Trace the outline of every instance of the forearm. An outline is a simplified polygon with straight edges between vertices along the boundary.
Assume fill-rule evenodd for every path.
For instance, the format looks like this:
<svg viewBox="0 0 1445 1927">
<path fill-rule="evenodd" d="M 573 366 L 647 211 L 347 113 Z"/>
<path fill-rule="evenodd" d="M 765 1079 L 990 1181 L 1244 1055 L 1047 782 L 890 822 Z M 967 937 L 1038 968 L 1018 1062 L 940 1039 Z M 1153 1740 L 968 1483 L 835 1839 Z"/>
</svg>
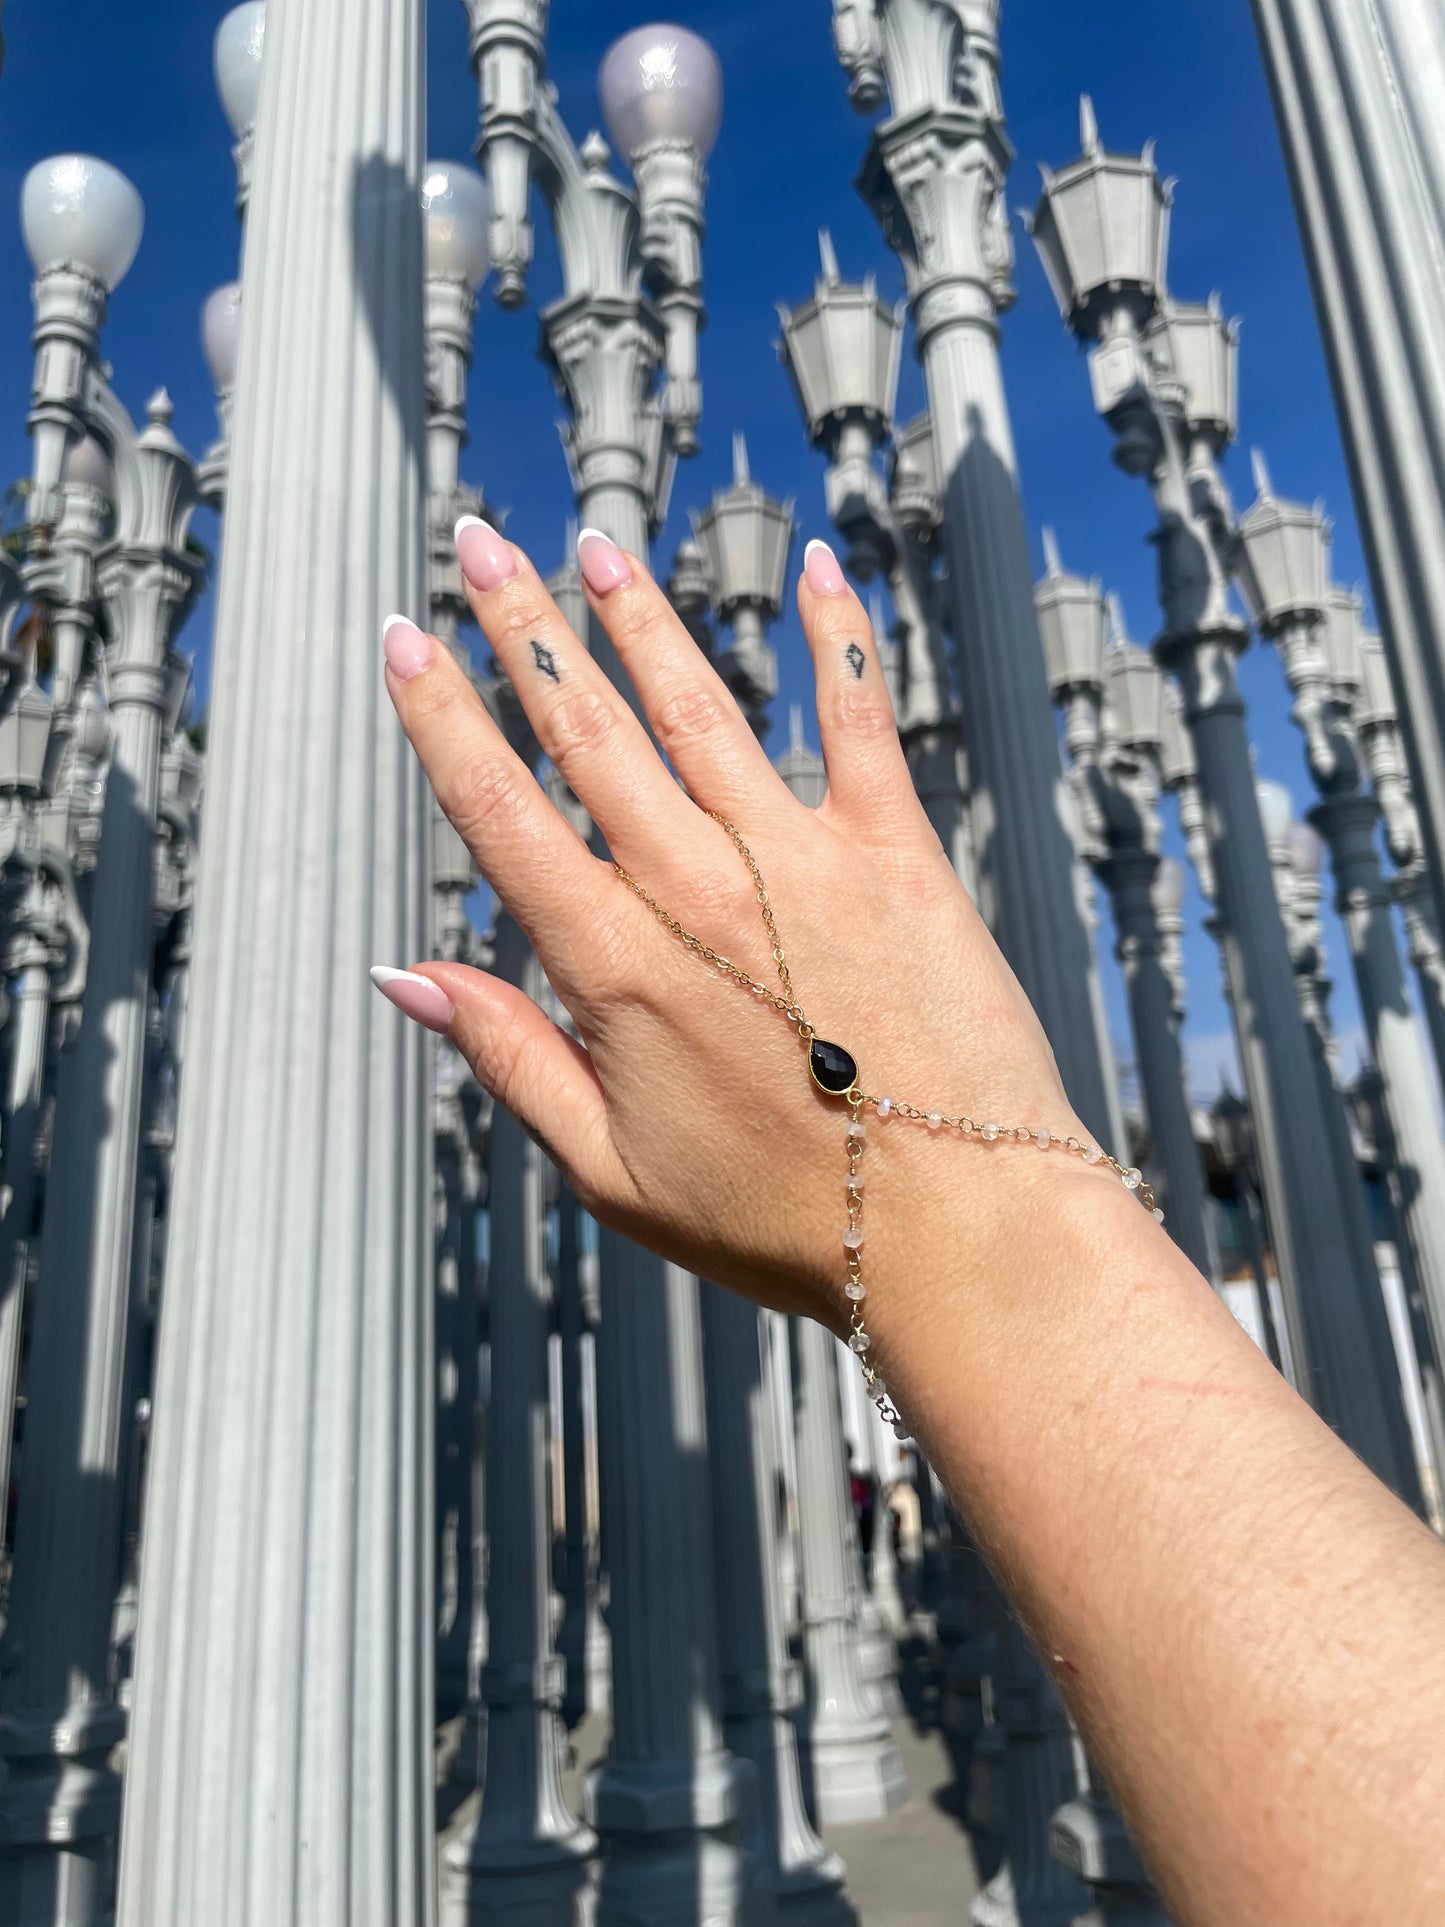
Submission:
<svg viewBox="0 0 1445 1927">
<path fill-rule="evenodd" d="M 1445 1551 L 1312 1414 L 1241 1332 L 1226 1308 L 1128 1196 L 1092 1174 L 1058 1166 L 998 1173 L 998 1228 L 980 1245 L 975 1228 L 955 1234 L 969 1254 L 969 1276 L 946 1286 L 894 1292 L 878 1271 L 874 1317 L 885 1370 L 923 1444 L 1032 1631 L 1181 1923 L 1326 1923 L 1368 1918 L 1438 1921 L 1445 1903 L 1445 1773 L 1439 1736 L 1445 1732 Z M 915 1277 L 947 1278 L 939 1266 L 910 1260 Z"/>
</svg>

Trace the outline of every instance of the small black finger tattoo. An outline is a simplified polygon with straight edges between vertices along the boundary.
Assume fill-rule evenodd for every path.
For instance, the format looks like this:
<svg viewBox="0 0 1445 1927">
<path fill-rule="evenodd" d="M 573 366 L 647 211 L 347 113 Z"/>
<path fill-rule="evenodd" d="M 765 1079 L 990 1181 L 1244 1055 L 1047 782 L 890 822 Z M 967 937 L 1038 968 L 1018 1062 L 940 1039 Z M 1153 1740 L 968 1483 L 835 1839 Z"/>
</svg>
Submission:
<svg viewBox="0 0 1445 1927">
<path fill-rule="evenodd" d="M 861 681 L 863 675 L 866 659 L 864 652 L 856 642 L 850 642 L 845 652 L 845 661 L 854 674 L 855 678 Z"/>
<path fill-rule="evenodd" d="M 553 651 L 534 639 L 531 646 L 535 667 L 554 684 L 559 684 L 562 678 Z"/>
</svg>

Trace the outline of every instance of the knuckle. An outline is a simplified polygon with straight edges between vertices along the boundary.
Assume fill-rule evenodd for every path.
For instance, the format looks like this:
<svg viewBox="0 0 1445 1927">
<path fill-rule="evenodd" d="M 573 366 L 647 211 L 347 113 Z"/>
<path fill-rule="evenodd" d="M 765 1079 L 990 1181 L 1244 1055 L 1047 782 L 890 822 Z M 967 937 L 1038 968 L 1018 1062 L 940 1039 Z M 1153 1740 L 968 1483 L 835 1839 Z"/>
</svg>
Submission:
<svg viewBox="0 0 1445 1927">
<path fill-rule="evenodd" d="M 588 999 L 591 1003 L 634 1000 L 641 973 L 636 920 L 629 905 L 598 906 L 588 920 L 585 943 L 579 950 L 575 965 L 585 982 Z"/>
<path fill-rule="evenodd" d="M 717 871 L 705 871 L 688 879 L 689 913 L 696 923 L 718 931 L 746 926 L 749 910 L 756 916 L 756 903 L 751 887 Z"/>
<path fill-rule="evenodd" d="M 883 741 L 896 734 L 897 725 L 892 707 L 885 693 L 861 683 L 850 686 L 840 683 L 834 687 L 829 700 L 830 719 L 835 726 L 853 738 L 867 742 Z"/>
<path fill-rule="evenodd" d="M 616 719 L 610 701 L 601 691 L 582 688 L 566 692 L 551 705 L 544 724 L 545 745 L 552 760 L 565 774 L 570 763 L 593 757 L 613 740 L 616 728 Z"/>
<path fill-rule="evenodd" d="M 486 627 L 488 637 L 498 655 L 506 660 L 515 650 L 543 631 L 548 613 L 537 592 L 525 578 L 518 578 L 510 585 L 511 593 L 506 595 L 500 608 L 490 611 Z"/>
<path fill-rule="evenodd" d="M 438 662 L 431 672 L 415 679 L 408 692 L 407 715 L 410 724 L 446 714 L 471 694 L 470 687 L 454 672 L 451 663 Z"/>
<path fill-rule="evenodd" d="M 499 758 L 477 756 L 463 763 L 437 789 L 437 801 L 457 832 L 468 845 L 490 839 L 499 828 L 517 822 L 525 815 L 530 799 L 522 782 Z"/>
<path fill-rule="evenodd" d="M 654 733 L 663 752 L 670 757 L 694 743 L 714 737 L 726 728 L 728 720 L 726 705 L 719 692 L 703 683 L 689 683 L 670 692 L 658 705 L 652 719 Z"/>
</svg>

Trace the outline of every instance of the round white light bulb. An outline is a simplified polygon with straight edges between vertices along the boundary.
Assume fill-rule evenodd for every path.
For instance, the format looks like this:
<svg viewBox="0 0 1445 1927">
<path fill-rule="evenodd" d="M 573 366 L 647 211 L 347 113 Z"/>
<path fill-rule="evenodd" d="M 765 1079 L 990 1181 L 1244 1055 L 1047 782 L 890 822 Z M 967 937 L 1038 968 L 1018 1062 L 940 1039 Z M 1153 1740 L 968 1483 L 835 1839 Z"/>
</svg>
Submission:
<svg viewBox="0 0 1445 1927">
<path fill-rule="evenodd" d="M 213 57 L 215 81 L 224 111 L 237 140 L 254 129 L 259 101 L 265 25 L 265 0 L 246 0 L 224 17 L 215 35 Z"/>
<path fill-rule="evenodd" d="M 66 454 L 64 468 L 65 484 L 87 486 L 110 498 L 114 492 L 114 473 L 110 458 L 103 446 L 92 436 L 87 434 L 71 444 Z"/>
<path fill-rule="evenodd" d="M 234 387 L 238 361 L 241 300 L 241 285 L 233 282 L 216 289 L 205 302 L 201 316 L 201 331 L 203 350 L 217 393 L 226 394 Z"/>
<path fill-rule="evenodd" d="M 634 29 L 615 42 L 604 57 L 599 76 L 599 93 L 606 123 L 614 144 L 632 161 L 656 142 L 679 142 L 691 146 L 703 160 L 712 152 L 720 126 L 723 94 L 722 69 L 713 48 L 696 34 L 676 25 L 658 24 Z"/>
<path fill-rule="evenodd" d="M 65 264 L 87 271 L 109 291 L 116 289 L 134 262 L 144 230 L 144 206 L 136 189 L 123 174 L 106 162 L 87 155 L 67 154 L 44 159 L 28 172 L 21 190 L 21 216 L 25 245 L 38 272 Z"/>
<path fill-rule="evenodd" d="M 1256 793 L 1267 844 L 1273 852 L 1286 841 L 1293 819 L 1293 803 L 1289 790 L 1282 784 L 1267 778 L 1256 782 Z"/>
<path fill-rule="evenodd" d="M 487 185 L 477 170 L 459 163 L 429 161 L 423 179 L 421 196 L 425 230 L 427 276 L 463 281 L 475 292 L 485 279 L 489 267 L 488 236 L 490 209 Z"/>
</svg>

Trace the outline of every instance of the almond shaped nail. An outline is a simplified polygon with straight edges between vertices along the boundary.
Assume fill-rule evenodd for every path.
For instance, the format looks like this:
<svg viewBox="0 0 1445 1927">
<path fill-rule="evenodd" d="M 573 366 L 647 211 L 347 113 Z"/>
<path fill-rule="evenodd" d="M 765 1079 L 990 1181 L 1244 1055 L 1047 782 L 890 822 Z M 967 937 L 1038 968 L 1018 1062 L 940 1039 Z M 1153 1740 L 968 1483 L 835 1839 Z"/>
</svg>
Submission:
<svg viewBox="0 0 1445 1927">
<path fill-rule="evenodd" d="M 393 967 L 374 965 L 369 972 L 372 983 L 383 996 L 407 1017 L 429 1030 L 441 1034 L 447 1033 L 455 1015 L 455 1007 L 442 988 L 430 979 L 417 973 Z"/>
</svg>

